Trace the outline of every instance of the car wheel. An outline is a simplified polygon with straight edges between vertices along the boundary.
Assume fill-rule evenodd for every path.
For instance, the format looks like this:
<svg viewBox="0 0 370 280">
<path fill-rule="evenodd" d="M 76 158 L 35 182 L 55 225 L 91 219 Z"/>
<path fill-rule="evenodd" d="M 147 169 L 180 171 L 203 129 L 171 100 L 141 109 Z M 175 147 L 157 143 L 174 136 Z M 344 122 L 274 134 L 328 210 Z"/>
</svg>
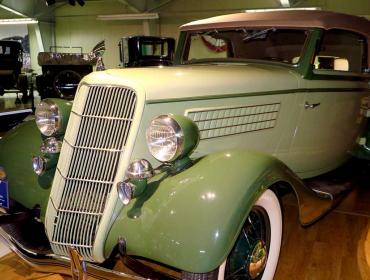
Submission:
<svg viewBox="0 0 370 280">
<path fill-rule="evenodd" d="M 282 235 L 282 214 L 280 204 L 278 199 L 272 190 L 266 190 L 254 205 L 238 237 L 232 250 L 226 260 L 214 271 L 207 273 L 196 273 L 182 272 L 182 279 L 191 280 L 215 280 L 238 279 L 248 280 L 252 279 L 269 280 L 273 279 L 278 261 L 280 251 Z"/>
</svg>

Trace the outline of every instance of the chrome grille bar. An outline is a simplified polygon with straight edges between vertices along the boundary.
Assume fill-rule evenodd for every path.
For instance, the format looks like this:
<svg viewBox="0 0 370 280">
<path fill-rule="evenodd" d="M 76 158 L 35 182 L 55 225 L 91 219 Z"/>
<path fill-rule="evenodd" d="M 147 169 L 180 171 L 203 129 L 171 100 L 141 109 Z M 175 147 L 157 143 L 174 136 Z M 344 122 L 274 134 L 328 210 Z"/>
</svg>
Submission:
<svg viewBox="0 0 370 280">
<path fill-rule="evenodd" d="M 55 208 L 54 227 L 50 240 L 53 251 L 57 254 L 68 256 L 68 246 L 74 246 L 86 261 L 95 261 L 92 252 L 94 242 L 105 207 L 108 198 L 113 186 L 113 182 L 116 175 L 117 167 L 127 141 L 133 119 L 136 106 L 136 95 L 133 90 L 125 87 L 101 86 L 89 86 L 82 112 L 71 110 L 75 121 L 73 125 L 69 123 L 61 154 L 68 160 L 66 167 L 58 164 L 57 172 L 60 179 L 53 187 L 58 189 L 54 193 L 60 193 L 60 197 L 52 201 Z M 68 139 L 67 135 L 74 136 Z"/>
</svg>

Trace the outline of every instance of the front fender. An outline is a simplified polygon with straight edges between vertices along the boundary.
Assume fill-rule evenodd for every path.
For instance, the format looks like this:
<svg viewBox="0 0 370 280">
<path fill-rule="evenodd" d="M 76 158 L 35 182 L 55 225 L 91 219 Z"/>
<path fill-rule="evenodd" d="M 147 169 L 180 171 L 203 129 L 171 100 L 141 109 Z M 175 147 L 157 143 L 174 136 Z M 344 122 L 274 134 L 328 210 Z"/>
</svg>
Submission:
<svg viewBox="0 0 370 280">
<path fill-rule="evenodd" d="M 248 214 L 258 197 L 270 186 L 283 180 L 294 186 L 302 183 L 289 170 L 285 165 L 273 157 L 255 152 L 243 150 L 231 150 L 211 154 L 201 159 L 191 167 L 180 173 L 172 176 L 160 175 L 152 178 L 144 195 L 130 202 L 128 206 L 124 207 L 115 221 L 111 229 L 106 242 L 106 254 L 108 255 L 120 236 L 126 240 L 128 254 L 137 255 L 158 261 L 182 270 L 201 273 L 211 271 L 220 265 L 229 253 Z M 299 190 L 303 185 L 297 187 Z M 295 192 L 299 195 L 301 191 Z"/>
<path fill-rule="evenodd" d="M 32 208 L 39 204 L 41 211 L 41 215 L 44 216 L 49 195 L 53 175 L 55 171 L 47 172 L 41 176 L 37 176 L 32 169 L 32 156 L 40 154 L 40 147 L 42 143 L 42 138 L 38 129 L 34 121 L 27 121 L 9 131 L 0 141 L 0 165 L 5 169 L 9 186 L 9 194 L 10 198 L 20 203 L 27 208 Z"/>
</svg>

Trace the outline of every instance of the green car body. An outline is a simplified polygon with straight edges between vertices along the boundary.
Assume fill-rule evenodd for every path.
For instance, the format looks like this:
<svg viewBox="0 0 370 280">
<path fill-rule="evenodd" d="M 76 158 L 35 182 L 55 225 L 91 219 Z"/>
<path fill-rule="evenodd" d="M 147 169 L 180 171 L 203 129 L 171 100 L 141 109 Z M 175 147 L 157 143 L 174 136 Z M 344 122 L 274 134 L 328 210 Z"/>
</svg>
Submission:
<svg viewBox="0 0 370 280">
<path fill-rule="evenodd" d="M 289 187 L 296 195 L 299 207 L 300 220 L 303 225 L 310 225 L 332 207 L 330 200 L 317 194 L 303 184 L 302 179 L 313 177 L 335 169 L 353 155 L 369 159 L 367 119 L 369 115 L 369 59 L 364 55 L 360 73 L 347 70 L 321 69 L 315 66 L 315 58 L 326 30 L 320 24 L 297 27 L 305 36 L 299 60 L 294 63 L 284 61 L 248 60 L 228 61 L 224 59 L 185 59 L 190 52 L 190 38 L 210 33 L 215 28 L 236 30 L 240 21 L 217 18 L 183 26 L 176 58 L 177 65 L 170 67 L 125 69 L 91 73 L 82 80 L 72 106 L 70 102 L 55 100 L 61 115 L 61 132 L 55 136 L 63 145 L 59 154 L 41 153 L 39 147 L 46 138 L 40 134 L 34 123 L 26 123 L 9 132 L 0 142 L 0 163 L 7 175 L 10 198 L 28 208 L 40 207 L 41 215 L 53 253 L 58 256 L 68 256 L 68 246 L 74 246 L 87 262 L 102 263 L 111 255 L 120 239 L 125 239 L 127 254 L 147 258 L 183 271 L 202 273 L 214 270 L 227 258 L 255 202 L 267 189 L 282 186 Z M 182 133 L 194 141 L 186 142 L 186 155 L 171 164 L 160 167 L 147 148 L 146 131 L 152 120 L 163 114 L 187 117 L 199 130 L 200 143 L 187 159 L 198 140 L 192 128 Z M 130 164 L 137 159 L 146 159 L 157 168 L 155 175 L 148 178 L 139 194 L 125 206 L 121 201 L 115 185 L 128 179 L 125 173 Z M 39 177 L 32 171 L 31 158 L 36 155 L 47 158 L 47 170 Z M 317 58 L 321 64 L 343 62 L 342 58 L 325 54 Z M 364 46 L 370 45 L 368 31 L 360 29 L 358 36 L 364 39 Z M 282 29 L 293 29 L 295 20 L 290 27 L 287 23 L 281 24 Z M 263 30 L 262 37 L 276 30 Z M 245 42 L 256 35 L 243 35 Z"/>
</svg>

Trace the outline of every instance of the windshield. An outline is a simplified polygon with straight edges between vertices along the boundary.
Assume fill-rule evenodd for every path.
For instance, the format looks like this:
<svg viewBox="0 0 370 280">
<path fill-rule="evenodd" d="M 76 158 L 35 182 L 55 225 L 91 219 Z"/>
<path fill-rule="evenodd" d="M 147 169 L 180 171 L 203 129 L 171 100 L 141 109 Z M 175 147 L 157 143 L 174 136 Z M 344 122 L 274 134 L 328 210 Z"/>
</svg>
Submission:
<svg viewBox="0 0 370 280">
<path fill-rule="evenodd" d="M 211 61 L 224 61 L 259 60 L 272 61 L 290 64 L 295 64 L 299 61 L 307 35 L 307 30 L 265 28 L 259 29 L 218 30 L 210 30 L 202 32 L 193 32 L 188 34 L 186 43 L 182 59 L 182 63 L 195 63 Z"/>
<path fill-rule="evenodd" d="M 147 56 L 164 57 L 169 56 L 169 51 L 168 42 L 166 41 L 143 41 L 140 49 L 140 53 L 143 57 Z"/>
</svg>

